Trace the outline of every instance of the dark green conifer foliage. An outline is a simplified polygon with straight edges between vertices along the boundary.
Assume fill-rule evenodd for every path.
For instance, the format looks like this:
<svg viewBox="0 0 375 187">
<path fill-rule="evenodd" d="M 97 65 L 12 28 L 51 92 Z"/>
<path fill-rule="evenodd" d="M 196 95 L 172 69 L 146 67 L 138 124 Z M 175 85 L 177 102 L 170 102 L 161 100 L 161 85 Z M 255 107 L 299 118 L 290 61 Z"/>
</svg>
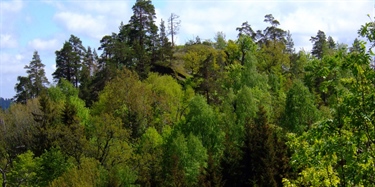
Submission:
<svg viewBox="0 0 375 187">
<path fill-rule="evenodd" d="M 322 31 L 320 29 L 315 37 L 311 37 L 310 41 L 313 43 L 313 48 L 311 52 L 311 54 L 318 58 L 319 59 L 321 59 L 327 51 L 328 47 L 327 40 L 325 33 Z"/>
<path fill-rule="evenodd" d="M 77 37 L 73 35 L 71 35 L 70 39 L 64 43 L 63 48 L 60 50 L 55 52 L 56 56 L 56 69 L 54 73 L 52 75 L 56 82 L 61 82 L 59 81 L 63 78 L 70 82 L 76 87 L 78 87 L 80 82 L 80 76 L 82 65 L 82 61 L 86 50 L 83 46 L 81 40 Z"/>
<path fill-rule="evenodd" d="M 158 29 L 154 22 L 155 22 L 156 16 L 155 9 L 150 0 L 137 0 L 135 4 L 132 8 L 133 14 L 130 19 L 128 24 L 123 27 L 120 31 L 120 33 L 127 33 L 127 38 L 126 43 L 130 46 L 132 50 L 131 52 L 132 56 L 127 63 L 128 64 L 134 65 L 135 69 L 139 75 L 142 79 L 146 78 L 149 71 L 153 63 L 155 62 L 153 58 L 156 52 L 156 45 L 158 38 L 157 33 Z"/>
<path fill-rule="evenodd" d="M 287 155 L 285 142 L 277 131 L 276 127 L 269 124 L 267 118 L 267 114 L 263 106 L 259 106 L 257 116 L 254 120 L 250 120 L 245 126 L 245 140 L 242 149 L 243 155 L 239 165 L 240 177 L 238 182 L 239 186 L 282 186 L 282 178 L 287 175 L 288 169 L 288 155 Z"/>
<path fill-rule="evenodd" d="M 34 51 L 33 57 L 31 62 L 30 63 L 30 64 L 25 66 L 27 76 L 18 76 L 17 80 L 20 81 L 15 85 L 15 89 L 17 93 L 14 99 L 17 102 L 23 103 L 25 104 L 29 98 L 30 99 L 35 98 L 41 94 L 41 93 L 46 87 L 49 82 L 45 75 L 45 71 L 44 69 L 45 65 L 42 63 L 39 55 L 37 51 Z"/>
</svg>

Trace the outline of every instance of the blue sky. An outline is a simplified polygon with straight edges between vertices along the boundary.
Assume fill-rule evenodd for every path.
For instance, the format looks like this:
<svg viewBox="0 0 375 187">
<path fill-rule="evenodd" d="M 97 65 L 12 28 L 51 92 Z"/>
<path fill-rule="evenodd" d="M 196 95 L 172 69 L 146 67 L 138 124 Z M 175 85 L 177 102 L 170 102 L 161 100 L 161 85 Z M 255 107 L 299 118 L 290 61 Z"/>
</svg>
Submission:
<svg viewBox="0 0 375 187">
<path fill-rule="evenodd" d="M 0 97 L 10 98 L 15 95 L 14 86 L 17 81 L 17 76 L 26 75 L 24 67 L 31 61 L 33 52 L 37 50 L 45 67 L 47 76 L 50 82 L 53 82 L 51 74 L 55 71 L 55 51 L 60 50 L 65 40 L 68 40 L 71 34 L 80 38 L 85 47 L 98 48 L 100 39 L 104 36 L 118 31 L 121 20 L 126 24 L 132 14 L 131 8 L 136 0 L 108 0 L 104 1 L 94 0 L 31 0 L 27 1 L 13 0 L 0 0 Z M 290 1 L 274 0 L 232 0 L 154 0 L 153 3 L 156 9 L 158 26 L 161 19 L 167 20 L 169 14 L 174 13 L 180 16 L 181 24 L 180 32 L 177 36 L 177 43 L 181 44 L 198 36 L 202 39 L 213 39 L 216 33 L 220 31 L 225 33 L 227 39 L 235 39 L 237 35 L 236 28 L 247 20 L 254 30 L 263 30 L 267 25 L 263 22 L 265 14 L 272 14 L 280 23 L 280 27 L 291 32 L 297 50 L 303 49 L 309 51 L 311 47 L 310 37 L 315 36 L 318 30 L 324 31 L 327 36 L 332 36 L 336 42 L 351 44 L 357 36 L 357 31 L 361 25 L 369 21 L 367 14 L 374 16 L 374 0 L 329 1 L 315 0 L 294 0 Z"/>
</svg>

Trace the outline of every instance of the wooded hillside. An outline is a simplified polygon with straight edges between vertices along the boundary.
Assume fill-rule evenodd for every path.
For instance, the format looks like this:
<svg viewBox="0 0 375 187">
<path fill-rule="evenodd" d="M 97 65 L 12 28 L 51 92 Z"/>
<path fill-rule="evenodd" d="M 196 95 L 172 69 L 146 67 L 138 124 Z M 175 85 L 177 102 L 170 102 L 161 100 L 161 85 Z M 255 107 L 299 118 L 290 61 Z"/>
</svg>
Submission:
<svg viewBox="0 0 375 187">
<path fill-rule="evenodd" d="M 137 0 L 132 8 L 133 14 L 126 24 L 120 23 L 119 30 L 102 37 L 99 49 L 85 48 L 79 37 L 72 35 L 56 53 L 56 70 L 53 75 L 55 85 L 51 85 L 45 76 L 44 65 L 37 51 L 25 69 L 28 76 L 19 76 L 15 88 L 17 93 L 10 108 L 0 111 L 0 181 L 3 186 L 233 186 L 372 186 L 375 182 L 375 74 L 371 49 L 365 46 L 375 46 L 375 30 L 373 21 L 363 24 L 358 33 L 362 40 L 356 39 L 351 46 L 339 43 L 322 31 L 311 37 L 312 51 L 295 51 L 290 31 L 281 30 L 279 21 L 270 14 L 265 15 L 264 21 L 269 26 L 255 31 L 247 21 L 237 28 L 238 36 L 235 40 L 227 40 L 224 33 L 220 32 L 213 36 L 214 40 L 201 40 L 199 36 L 183 45 L 175 45 L 168 37 L 177 35 L 178 15 L 171 14 L 172 25 L 162 21 L 160 26 L 155 25 L 155 8 L 150 0 Z"/>
</svg>

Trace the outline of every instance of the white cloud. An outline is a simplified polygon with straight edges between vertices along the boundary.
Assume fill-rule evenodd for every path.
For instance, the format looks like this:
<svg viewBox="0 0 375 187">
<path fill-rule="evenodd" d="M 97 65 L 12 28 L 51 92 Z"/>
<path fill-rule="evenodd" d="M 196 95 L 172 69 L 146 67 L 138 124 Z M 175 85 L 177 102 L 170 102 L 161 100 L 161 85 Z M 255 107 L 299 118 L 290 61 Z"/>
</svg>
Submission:
<svg viewBox="0 0 375 187">
<path fill-rule="evenodd" d="M 82 14 L 70 12 L 60 12 L 55 15 L 55 19 L 62 23 L 68 30 L 75 33 L 86 34 L 90 37 L 94 38 L 99 39 L 104 35 L 106 30 L 106 26 L 104 17 L 100 16 L 95 17 L 90 14 Z"/>
<path fill-rule="evenodd" d="M 54 19 L 60 23 L 65 29 L 73 34 L 80 34 L 94 39 L 99 40 L 105 35 L 111 34 L 113 32 L 118 32 L 118 28 L 122 20 L 126 24 L 130 17 L 132 10 L 128 5 L 128 1 L 90 1 L 89 3 L 86 1 L 73 1 L 71 2 L 66 2 L 65 6 L 59 5 L 59 11 L 55 14 Z"/>
<path fill-rule="evenodd" d="M 13 48 L 17 47 L 17 41 L 15 37 L 13 35 L 9 34 L 0 34 L 0 47 L 1 49 L 6 48 Z"/>
<path fill-rule="evenodd" d="M 0 59 L 1 65 L 0 74 L 12 74 L 14 73 L 23 74 L 24 69 L 23 68 L 28 63 L 24 61 L 25 59 L 25 55 L 23 54 L 14 54 L 4 53 L 0 53 Z"/>
<path fill-rule="evenodd" d="M 338 1 L 263 1 L 217 1 L 196 1 L 192 2 L 180 1 L 167 1 L 167 6 L 160 10 L 164 19 L 172 12 L 180 15 L 181 23 L 181 27 L 180 32 L 177 36 L 185 40 L 197 35 L 204 39 L 208 39 L 213 38 L 216 32 L 223 31 L 226 35 L 228 39 L 235 39 L 238 33 L 235 29 L 247 20 L 254 30 L 263 30 L 269 25 L 263 22 L 265 14 L 272 14 L 280 23 L 280 27 L 285 30 L 290 30 L 296 45 L 297 50 L 300 48 L 310 49 L 312 44 L 309 40 L 311 36 L 315 36 L 318 30 L 324 31 L 327 36 L 332 36 L 340 42 L 347 42 L 351 43 L 357 35 L 357 31 L 363 23 L 370 21 L 365 14 L 374 13 L 373 6 L 373 2 L 367 1 L 346 1 L 342 2 Z"/>
<path fill-rule="evenodd" d="M 54 50 L 58 49 L 59 45 L 58 40 L 56 39 L 45 40 L 38 38 L 36 38 L 29 42 L 28 45 L 34 50 L 40 51 L 45 50 Z"/>
<path fill-rule="evenodd" d="M 40 1 L 46 4 L 47 4 L 59 9 L 64 9 L 66 8 L 63 3 L 63 1 L 49 0 L 42 0 Z"/>
<path fill-rule="evenodd" d="M 14 48 L 18 46 L 17 43 L 17 37 L 15 37 L 15 33 L 18 31 L 14 29 L 15 23 L 24 6 L 24 2 L 20 0 L 14 0 L 12 1 L 0 1 L 0 48 Z M 11 33 L 13 34 L 8 34 Z"/>
<path fill-rule="evenodd" d="M 14 86 L 16 84 L 18 75 L 19 76 L 25 76 L 26 72 L 24 68 L 29 62 L 29 60 L 27 57 L 31 56 L 30 57 L 30 61 L 31 59 L 32 52 L 26 51 L 28 52 L 23 53 L 23 52 L 13 54 L 9 53 L 3 52 L 0 53 L 0 97 L 9 98 L 13 97 L 15 95 Z"/>
<path fill-rule="evenodd" d="M 10 12 L 17 12 L 21 11 L 21 10 L 23 7 L 23 2 L 20 0 L 15 0 L 11 1 L 1 1 L 0 4 L 1 5 L 0 8 L 0 12 L 2 12 L 2 14 L 6 14 Z"/>
</svg>

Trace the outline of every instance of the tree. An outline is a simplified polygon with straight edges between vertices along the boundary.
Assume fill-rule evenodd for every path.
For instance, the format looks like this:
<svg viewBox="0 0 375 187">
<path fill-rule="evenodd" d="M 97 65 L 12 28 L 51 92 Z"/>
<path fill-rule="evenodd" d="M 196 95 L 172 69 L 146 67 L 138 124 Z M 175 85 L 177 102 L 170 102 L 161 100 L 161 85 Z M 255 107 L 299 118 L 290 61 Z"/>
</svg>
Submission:
<svg viewBox="0 0 375 187">
<path fill-rule="evenodd" d="M 15 89 L 17 93 L 14 99 L 16 102 L 20 102 L 25 104 L 29 98 L 30 99 L 35 98 L 41 94 L 41 93 L 46 87 L 49 82 L 45 75 L 45 71 L 44 69 L 45 65 L 41 62 L 40 57 L 37 51 L 34 51 L 33 57 L 32 60 L 29 65 L 26 65 L 25 67 L 27 75 L 26 77 L 22 76 L 20 76 L 16 79 L 20 82 L 16 84 Z"/>
<path fill-rule="evenodd" d="M 288 145 L 292 150 L 296 150 L 293 154 L 291 159 L 296 161 L 291 163 L 293 168 L 298 174 L 295 179 L 284 179 L 284 184 L 291 186 L 293 185 L 302 186 L 366 186 L 374 184 L 374 150 L 375 146 L 374 111 L 374 71 L 370 68 L 371 56 L 366 51 L 365 44 L 361 42 L 359 51 L 351 53 L 345 58 L 344 63 L 338 66 L 342 71 L 346 70 L 350 70 L 349 76 L 340 78 L 339 83 L 341 84 L 334 100 L 331 104 L 330 116 L 313 126 L 313 128 L 299 136 L 292 134 L 288 135 L 290 140 Z"/>
<path fill-rule="evenodd" d="M 183 112 L 183 91 L 181 85 L 174 79 L 170 76 L 166 75 L 161 76 L 155 73 L 150 73 L 148 78 L 144 81 L 151 89 L 152 94 L 151 96 L 153 99 L 151 104 L 153 109 L 153 120 L 150 122 L 158 132 L 162 132 L 162 129 L 166 126 L 172 126 L 178 123 L 179 119 Z"/>
<path fill-rule="evenodd" d="M 271 14 L 265 15 L 264 22 L 271 24 L 257 35 L 257 42 L 260 47 L 260 51 L 258 56 L 259 62 L 258 67 L 261 72 L 266 72 L 269 76 L 269 81 L 274 81 L 269 83 L 275 93 L 278 89 L 275 85 L 279 85 L 283 77 L 280 76 L 281 74 L 289 69 L 290 64 L 290 60 L 289 56 L 293 49 L 293 42 L 289 33 L 278 27 L 280 25 L 279 21 L 274 18 Z"/>
<path fill-rule="evenodd" d="M 325 33 L 322 31 L 320 29 L 315 37 L 311 37 L 310 41 L 313 43 L 313 48 L 311 52 L 311 54 L 312 54 L 319 59 L 321 59 L 327 51 L 328 47 L 328 46 Z"/>
<path fill-rule="evenodd" d="M 214 159 L 219 158 L 223 150 L 222 143 L 224 139 L 224 135 L 220 128 L 219 124 L 217 120 L 217 115 L 210 105 L 208 105 L 203 96 L 196 96 L 190 101 L 189 106 L 189 111 L 186 116 L 186 123 L 181 124 L 180 128 L 182 133 L 186 136 L 191 134 L 199 138 L 203 145 L 207 150 L 207 151 L 213 155 Z"/>
<path fill-rule="evenodd" d="M 9 99 L 0 97 L 0 108 L 4 110 L 8 109 L 12 103 L 12 99 Z"/>
<path fill-rule="evenodd" d="M 353 42 L 352 47 L 349 48 L 349 52 L 353 53 L 356 52 L 360 52 L 361 48 L 360 43 L 360 41 L 357 37 Z"/>
<path fill-rule="evenodd" d="M 73 167 L 73 163 L 70 161 L 68 156 L 62 153 L 60 149 L 58 148 L 53 148 L 48 151 L 45 151 L 40 157 L 36 157 L 37 163 L 36 173 L 36 177 L 35 181 L 33 181 L 36 186 L 48 186 L 53 180 L 58 178 L 59 177 L 71 167 Z"/>
<path fill-rule="evenodd" d="M 245 126 L 245 139 L 242 148 L 243 155 L 239 165 L 238 171 L 240 175 L 238 181 L 235 181 L 238 186 L 282 186 L 282 177 L 287 176 L 288 168 L 289 170 L 288 161 L 287 148 L 285 144 L 285 141 L 276 127 L 269 124 L 267 118 L 267 113 L 263 106 L 259 105 L 257 114 L 253 120 L 249 120 Z"/>
<path fill-rule="evenodd" d="M 289 30 L 288 30 L 286 34 L 286 52 L 290 54 L 291 54 L 295 53 L 294 42 L 292 38 L 292 35 Z"/>
<path fill-rule="evenodd" d="M 154 62 L 153 58 L 156 52 L 155 44 L 157 43 L 157 31 L 158 29 L 154 22 L 155 22 L 156 16 L 155 9 L 150 0 L 137 0 L 135 4 L 132 8 L 133 14 L 130 19 L 128 24 L 124 26 L 120 32 L 124 32 L 127 33 L 128 38 L 127 42 L 129 46 L 132 46 L 132 58 L 129 60 L 131 64 L 135 64 L 135 69 L 139 75 L 142 79 L 146 78 L 151 67 Z"/>
<path fill-rule="evenodd" d="M 37 99 L 31 99 L 25 104 L 18 103 L 12 104 L 10 108 L 5 111 L 0 111 L 0 173 L 0 183 L 5 187 L 9 181 L 10 172 L 14 172 L 13 169 L 13 161 L 17 159 L 18 156 L 24 153 L 32 147 L 33 147 L 33 132 L 36 125 L 33 121 L 33 117 L 31 112 L 38 111 L 38 103 Z"/>
<path fill-rule="evenodd" d="M 253 39 L 254 41 L 256 38 L 256 31 L 255 33 L 253 29 L 252 29 L 250 24 L 247 21 L 241 24 L 243 25 L 241 27 L 237 27 L 236 30 L 239 32 L 238 37 L 243 36 L 241 35 L 245 35 Z"/>
<path fill-rule="evenodd" d="M 85 100 L 85 102 L 87 106 L 91 106 L 94 100 L 93 95 L 91 92 L 94 90 L 93 86 L 94 86 L 92 82 L 95 76 L 98 71 L 98 62 L 99 60 L 95 50 L 92 52 L 90 47 L 88 47 L 83 61 L 82 68 L 80 74 L 80 80 L 79 91 L 80 91 L 79 95 L 81 99 Z"/>
<path fill-rule="evenodd" d="M 157 55 L 158 55 L 157 59 L 163 64 L 168 65 L 166 66 L 171 66 L 171 65 L 173 54 L 171 42 L 169 42 L 166 31 L 165 25 L 163 20 L 162 19 L 160 25 L 159 30 L 160 28 L 159 37 L 158 50 L 159 50 Z M 166 62 L 169 61 L 169 63 Z"/>
<path fill-rule="evenodd" d="M 138 183 L 142 186 L 160 186 L 163 182 L 162 174 L 163 158 L 163 137 L 159 134 L 155 128 L 149 127 L 146 131 L 141 137 L 139 147 L 137 152 L 139 153 L 138 163 L 139 165 Z"/>
<path fill-rule="evenodd" d="M 336 44 L 332 37 L 330 35 L 327 39 L 328 49 L 331 49 L 332 50 L 336 48 Z"/>
<path fill-rule="evenodd" d="M 151 88 L 146 84 L 140 81 L 137 73 L 124 68 L 123 71 L 117 70 L 117 76 L 107 84 L 103 91 L 100 93 L 98 102 L 94 103 L 92 110 L 92 114 L 97 115 L 104 113 L 112 114 L 116 117 L 121 119 L 124 127 L 131 131 L 131 135 L 133 138 L 137 138 L 141 136 L 148 126 L 152 125 L 153 112 L 152 101 L 153 101 Z"/>
<path fill-rule="evenodd" d="M 218 98 L 213 94 L 220 92 L 220 83 L 218 82 L 223 72 L 224 67 L 221 67 L 219 63 L 224 61 L 224 52 L 215 50 L 212 46 L 209 46 L 201 44 L 197 44 L 186 47 L 186 52 L 183 57 L 184 63 L 186 70 L 190 73 L 193 87 L 202 94 L 206 96 L 206 100 L 210 103 L 213 102 L 218 103 Z"/>
<path fill-rule="evenodd" d="M 202 167 L 206 167 L 207 157 L 207 150 L 202 144 L 199 138 L 190 133 L 187 137 L 179 131 L 175 130 L 168 138 L 165 146 L 163 162 L 163 174 L 165 175 L 165 179 L 164 186 L 193 186 L 198 185 L 198 178 Z"/>
<path fill-rule="evenodd" d="M 294 83 L 291 89 L 287 93 L 285 111 L 283 119 L 282 126 L 286 128 L 290 132 L 300 134 L 305 131 L 311 128 L 313 124 L 319 119 L 319 115 L 318 110 L 315 105 L 313 95 L 309 92 L 308 88 L 304 86 L 302 82 L 297 80 Z"/>
<path fill-rule="evenodd" d="M 90 126 L 86 127 L 87 136 L 90 140 L 90 144 L 88 150 L 88 155 L 96 159 L 106 170 L 110 171 L 119 164 L 124 162 L 128 160 L 132 152 L 131 147 L 127 144 L 129 137 L 130 132 L 126 129 L 122 128 L 122 124 L 121 119 L 117 118 L 107 113 L 105 113 L 92 117 Z"/>
<path fill-rule="evenodd" d="M 281 42 L 285 44 L 285 34 L 286 36 L 287 32 L 277 27 L 280 25 L 279 21 L 274 18 L 272 14 L 266 14 L 265 17 L 264 22 L 268 23 L 272 26 L 269 26 L 264 30 L 260 40 L 258 43 L 260 42 L 260 44 L 266 44 L 268 40 L 274 42 L 272 43 Z"/>
<path fill-rule="evenodd" d="M 182 20 L 175 20 L 179 18 L 179 16 L 173 13 L 171 13 L 171 15 L 168 19 L 168 26 L 169 32 L 168 30 L 168 35 L 171 35 L 172 47 L 175 45 L 174 39 L 178 32 L 180 27 L 181 21 Z"/>
<path fill-rule="evenodd" d="M 99 163 L 98 161 L 92 158 L 84 158 L 83 157 L 82 162 L 79 166 L 75 166 L 70 168 L 59 177 L 51 182 L 50 185 L 51 187 L 68 186 L 105 186 L 106 182 L 105 178 L 107 174 L 103 168 Z"/>
<path fill-rule="evenodd" d="M 17 158 L 13 161 L 12 165 L 12 169 L 9 174 L 9 182 L 10 186 L 32 186 L 30 185 L 36 182 L 32 180 L 35 180 L 38 163 L 37 159 L 34 159 L 34 154 L 30 151 L 28 151 L 24 153 L 17 156 Z"/>
<path fill-rule="evenodd" d="M 224 33 L 222 32 L 217 32 L 215 38 L 215 43 L 214 45 L 215 49 L 224 50 L 227 44 L 226 37 Z"/>
<path fill-rule="evenodd" d="M 58 51 L 55 52 L 56 56 L 56 69 L 54 73 L 52 75 L 56 82 L 58 82 L 63 78 L 67 80 L 72 83 L 75 87 L 78 87 L 80 82 L 80 74 L 82 66 L 82 61 L 86 50 L 85 49 L 82 44 L 81 40 L 77 37 L 73 35 L 70 36 L 69 42 L 65 41 L 65 42 L 62 49 Z"/>
<path fill-rule="evenodd" d="M 32 98 L 32 94 L 31 92 L 32 88 L 30 79 L 28 77 L 22 76 L 18 76 L 17 79 L 18 83 L 16 83 L 15 88 L 15 89 L 17 93 L 14 97 L 13 100 L 20 103 L 26 104 L 28 100 Z"/>
<path fill-rule="evenodd" d="M 358 30 L 358 34 L 363 37 L 364 37 L 370 42 L 371 46 L 369 49 L 370 50 L 372 50 L 373 47 L 375 47 L 375 31 L 374 20 L 371 19 L 370 15 L 367 16 L 370 18 L 370 21 L 361 26 L 362 27 Z"/>
<path fill-rule="evenodd" d="M 37 51 L 34 51 L 34 52 L 32 60 L 28 66 L 25 66 L 26 71 L 31 82 L 32 88 L 33 98 L 38 97 L 44 88 L 45 90 L 46 85 L 50 83 L 49 82 L 45 75 L 45 71 L 44 68 L 45 66 L 41 61 Z"/>
</svg>

